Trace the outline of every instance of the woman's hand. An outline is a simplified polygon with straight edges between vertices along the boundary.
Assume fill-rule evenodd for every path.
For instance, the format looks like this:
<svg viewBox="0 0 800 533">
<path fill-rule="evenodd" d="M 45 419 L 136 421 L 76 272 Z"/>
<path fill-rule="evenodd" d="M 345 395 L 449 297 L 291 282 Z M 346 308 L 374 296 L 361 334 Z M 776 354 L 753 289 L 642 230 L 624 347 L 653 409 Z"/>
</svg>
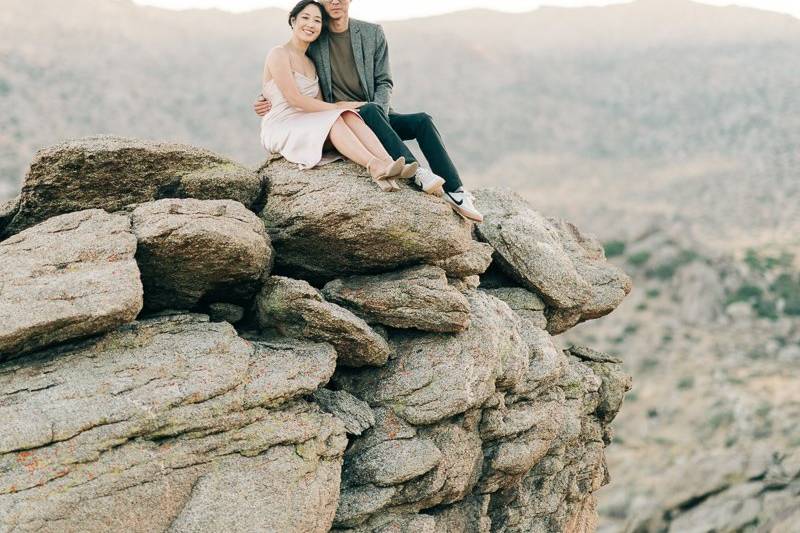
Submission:
<svg viewBox="0 0 800 533">
<path fill-rule="evenodd" d="M 341 109 L 354 110 L 358 110 L 362 106 L 366 104 L 366 102 L 358 102 L 340 101 L 335 104 L 337 108 Z"/>
<path fill-rule="evenodd" d="M 263 117 L 265 115 L 271 110 L 271 101 L 265 98 L 263 95 L 259 94 L 256 100 L 253 105 L 254 110 L 256 114 Z"/>
</svg>

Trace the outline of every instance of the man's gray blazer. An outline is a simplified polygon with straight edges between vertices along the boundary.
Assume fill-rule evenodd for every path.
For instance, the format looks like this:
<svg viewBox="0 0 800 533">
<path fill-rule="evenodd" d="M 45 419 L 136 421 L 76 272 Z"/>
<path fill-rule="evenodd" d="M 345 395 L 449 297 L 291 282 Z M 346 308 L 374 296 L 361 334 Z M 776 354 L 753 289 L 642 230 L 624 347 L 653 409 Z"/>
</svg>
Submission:
<svg viewBox="0 0 800 533">
<path fill-rule="evenodd" d="M 349 26 L 355 62 L 362 87 L 366 93 L 367 101 L 379 104 L 387 114 L 390 110 L 390 103 L 393 85 L 388 54 L 388 48 L 382 26 L 354 19 L 350 19 Z M 317 41 L 313 42 L 309 48 L 308 54 L 314 62 L 317 69 L 324 101 L 333 103 L 333 95 L 329 38 L 327 32 L 323 32 Z"/>
</svg>

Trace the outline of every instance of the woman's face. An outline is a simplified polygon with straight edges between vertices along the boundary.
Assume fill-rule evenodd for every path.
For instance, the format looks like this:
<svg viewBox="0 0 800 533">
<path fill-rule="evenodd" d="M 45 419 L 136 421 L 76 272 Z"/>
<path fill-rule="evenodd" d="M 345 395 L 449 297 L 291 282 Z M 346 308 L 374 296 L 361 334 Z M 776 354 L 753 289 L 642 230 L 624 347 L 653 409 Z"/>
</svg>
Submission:
<svg viewBox="0 0 800 533">
<path fill-rule="evenodd" d="M 297 16 L 294 21 L 293 31 L 296 37 L 302 41 L 311 42 L 318 38 L 322 30 L 322 15 L 318 6 L 312 4 L 305 7 Z"/>
</svg>

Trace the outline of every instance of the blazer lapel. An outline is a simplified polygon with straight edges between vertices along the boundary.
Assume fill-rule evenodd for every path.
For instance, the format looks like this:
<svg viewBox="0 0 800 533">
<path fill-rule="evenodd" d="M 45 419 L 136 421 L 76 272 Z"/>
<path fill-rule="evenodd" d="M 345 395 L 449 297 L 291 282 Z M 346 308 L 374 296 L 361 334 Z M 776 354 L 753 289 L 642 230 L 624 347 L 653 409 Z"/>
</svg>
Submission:
<svg viewBox="0 0 800 533">
<path fill-rule="evenodd" d="M 316 44 L 316 53 L 312 55 L 312 59 L 315 59 L 319 79 L 323 94 L 323 98 L 328 102 L 332 102 L 332 82 L 329 39 L 327 34 L 323 33 L 319 38 Z"/>
<path fill-rule="evenodd" d="M 360 27 L 351 20 L 350 31 L 351 37 L 351 41 L 356 67 L 362 87 L 365 90 L 368 100 L 372 100 L 374 88 L 370 86 L 367 82 L 362 36 L 360 29 Z"/>
</svg>

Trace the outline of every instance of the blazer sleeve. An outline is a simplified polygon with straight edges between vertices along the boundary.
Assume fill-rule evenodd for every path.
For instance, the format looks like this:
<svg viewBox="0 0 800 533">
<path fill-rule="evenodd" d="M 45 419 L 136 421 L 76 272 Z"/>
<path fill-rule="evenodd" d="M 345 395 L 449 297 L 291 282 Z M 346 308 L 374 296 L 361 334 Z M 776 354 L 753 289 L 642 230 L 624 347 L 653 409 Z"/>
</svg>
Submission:
<svg viewBox="0 0 800 533">
<path fill-rule="evenodd" d="M 393 83 L 389 59 L 388 47 L 382 26 L 377 26 L 376 37 L 376 49 L 374 63 L 375 83 L 374 102 L 382 107 L 385 112 L 389 112 L 393 87 Z"/>
</svg>

